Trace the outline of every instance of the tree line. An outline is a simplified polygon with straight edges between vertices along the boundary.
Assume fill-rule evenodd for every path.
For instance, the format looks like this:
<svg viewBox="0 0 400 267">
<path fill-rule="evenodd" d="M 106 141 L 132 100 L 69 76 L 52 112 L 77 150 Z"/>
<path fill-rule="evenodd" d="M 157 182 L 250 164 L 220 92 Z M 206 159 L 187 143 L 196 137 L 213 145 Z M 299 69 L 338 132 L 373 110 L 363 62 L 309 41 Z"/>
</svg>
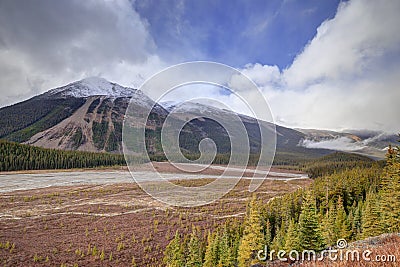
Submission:
<svg viewBox="0 0 400 267">
<path fill-rule="evenodd" d="M 37 147 L 1 140 L 0 141 L 0 171 L 34 170 L 47 169 L 58 169 L 81 168 L 88 168 L 104 166 L 123 165 L 126 163 L 123 155 L 106 153 L 99 153 L 75 151 L 67 151 L 52 149 L 48 149 Z"/>
<path fill-rule="evenodd" d="M 330 172 L 331 167 L 327 166 L 327 170 L 322 170 L 323 175 L 318 176 L 310 187 L 306 189 L 299 189 L 283 196 L 274 198 L 264 204 L 255 194 L 248 204 L 246 215 L 243 222 L 237 219 L 229 221 L 213 231 L 204 234 L 194 228 L 190 234 L 180 234 L 178 230 L 164 252 L 164 263 L 169 267 L 179 266 L 198 267 L 230 267 L 237 266 L 242 267 L 264 262 L 260 261 L 257 256 L 257 252 L 264 249 L 266 244 L 269 251 L 274 250 L 296 251 L 313 250 L 317 252 L 329 247 L 336 245 L 337 240 L 344 239 L 349 242 L 385 233 L 400 232 L 400 156 L 399 147 L 393 148 L 389 147 L 384 168 L 380 163 L 350 166 Z"/>
</svg>

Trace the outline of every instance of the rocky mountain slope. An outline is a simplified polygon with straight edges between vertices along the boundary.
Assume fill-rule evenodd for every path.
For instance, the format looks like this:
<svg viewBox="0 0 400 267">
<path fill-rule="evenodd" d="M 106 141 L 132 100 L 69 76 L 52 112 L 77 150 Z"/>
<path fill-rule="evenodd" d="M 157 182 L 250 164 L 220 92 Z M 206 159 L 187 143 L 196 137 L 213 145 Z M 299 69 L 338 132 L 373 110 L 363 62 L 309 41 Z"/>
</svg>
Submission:
<svg viewBox="0 0 400 267">
<path fill-rule="evenodd" d="M 153 106 L 154 102 L 138 90 L 121 86 L 103 79 L 94 77 L 81 80 L 52 90 L 23 102 L 0 109 L 0 123 L 1 127 L 0 138 L 47 148 L 55 148 L 71 150 L 96 151 L 121 152 L 122 125 L 126 108 L 131 100 L 141 106 Z M 159 106 L 158 112 L 160 116 L 168 114 Z"/>
<path fill-rule="evenodd" d="M 156 153 L 161 151 L 160 136 L 161 127 L 166 117 L 175 106 L 170 103 L 157 104 L 140 90 L 121 86 L 101 78 L 94 77 L 81 80 L 49 91 L 25 101 L 0 109 L 0 138 L 47 148 L 56 148 L 60 149 L 118 153 L 122 153 L 122 126 L 126 110 L 130 101 L 139 108 L 146 108 L 153 107 L 150 117 L 152 126 L 146 129 L 146 134 L 149 151 Z M 312 156 L 319 156 L 329 153 L 334 147 L 320 147 L 311 145 L 303 140 L 311 140 L 317 142 L 336 137 L 334 132 L 319 132 L 303 130 L 296 130 L 276 125 L 277 139 L 277 152 L 284 155 L 300 154 Z M 185 125 L 180 135 L 180 147 L 184 153 L 198 153 L 198 143 L 206 136 L 216 141 L 218 153 L 228 153 L 230 149 L 230 141 L 227 133 L 224 128 L 213 120 L 205 119 L 195 119 Z M 249 136 L 251 153 L 258 153 L 260 149 L 260 133 L 257 121 L 253 118 L 239 114 Z M 222 117 L 231 115 L 229 111 L 197 103 L 181 108 L 182 115 L 200 111 L 207 115 L 207 113 Z M 264 127 L 269 131 L 273 130 L 273 124 L 266 122 L 261 122 L 260 127 Z M 345 136 L 358 142 L 365 139 L 355 134 Z"/>
</svg>

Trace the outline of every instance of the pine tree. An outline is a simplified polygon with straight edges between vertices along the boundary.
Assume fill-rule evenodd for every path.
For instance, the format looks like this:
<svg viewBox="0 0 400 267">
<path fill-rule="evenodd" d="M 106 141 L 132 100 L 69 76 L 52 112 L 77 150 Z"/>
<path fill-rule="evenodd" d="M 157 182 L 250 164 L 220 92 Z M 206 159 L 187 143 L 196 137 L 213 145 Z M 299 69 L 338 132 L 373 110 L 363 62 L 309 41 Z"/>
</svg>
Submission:
<svg viewBox="0 0 400 267">
<path fill-rule="evenodd" d="M 288 227 L 287 232 L 285 239 L 285 245 L 284 247 L 285 251 L 289 252 L 292 250 L 299 250 L 300 244 L 299 245 L 299 240 L 298 225 L 293 221 L 295 220 L 291 219 Z"/>
<path fill-rule="evenodd" d="M 238 267 L 247 267 L 253 264 L 258 263 L 257 254 L 259 250 L 263 249 L 264 245 L 264 238 L 261 218 L 260 214 L 259 205 L 257 199 L 255 194 L 252 199 L 248 208 L 247 216 L 243 232 L 243 236 L 240 243 L 238 254 Z"/>
<path fill-rule="evenodd" d="M 176 231 L 176 233 L 174 237 L 171 241 L 167 246 L 165 250 L 164 255 L 163 261 L 166 265 L 168 267 L 179 267 L 184 266 L 185 262 L 184 259 L 184 255 L 181 243 L 181 239 L 178 231 Z"/>
<path fill-rule="evenodd" d="M 286 229 L 284 221 L 282 221 L 281 225 L 276 230 L 276 234 L 271 245 L 271 249 L 278 251 L 284 249 L 285 245 Z"/>
<path fill-rule="evenodd" d="M 190 235 L 190 237 L 188 245 L 188 253 L 186 261 L 186 266 L 189 267 L 201 267 L 202 265 L 202 260 L 200 246 L 200 242 L 197 236 L 197 234 L 194 228 L 193 228 L 192 232 Z"/>
<path fill-rule="evenodd" d="M 382 224 L 380 219 L 381 213 L 380 208 L 379 199 L 376 193 L 370 192 L 367 196 L 364 205 L 362 220 L 362 237 L 365 238 L 382 234 L 383 232 Z"/>
<path fill-rule="evenodd" d="M 225 227 L 222 237 L 220 238 L 219 247 L 219 261 L 217 266 L 220 267 L 234 267 L 234 260 L 228 234 L 227 230 Z"/>
<path fill-rule="evenodd" d="M 350 227 L 347 220 L 347 216 L 345 211 L 344 208 L 342 198 L 339 196 L 336 207 L 335 229 L 335 240 L 342 239 L 348 240 L 350 236 Z"/>
<path fill-rule="evenodd" d="M 232 256 L 236 264 L 235 267 L 237 264 L 238 252 L 240 244 L 242 230 L 242 226 L 243 226 L 242 222 L 239 223 L 238 224 L 236 220 L 236 224 L 235 224 L 231 227 L 227 228 L 227 229 L 231 230 L 231 242 L 232 252 Z"/>
<path fill-rule="evenodd" d="M 362 202 L 360 201 L 354 209 L 353 214 L 353 219 L 351 222 L 351 230 L 352 234 L 351 239 L 355 240 L 360 238 L 361 237 L 362 221 Z"/>
<path fill-rule="evenodd" d="M 311 192 L 307 191 L 305 194 L 301 209 L 301 213 L 299 217 L 299 238 L 301 241 L 300 245 L 302 250 L 314 250 L 318 251 L 323 249 L 324 244 L 318 221 L 318 217 L 316 211 L 316 205 L 314 197 Z"/>
<path fill-rule="evenodd" d="M 324 243 L 327 245 L 331 246 L 335 244 L 337 240 L 335 230 L 335 225 L 336 211 L 334 206 L 331 201 L 328 205 L 328 209 L 323 217 L 321 224 L 323 239 L 324 237 Z"/>
<path fill-rule="evenodd" d="M 399 153 L 398 148 L 393 149 L 389 147 L 386 159 L 386 163 L 381 180 L 381 186 L 380 191 L 382 211 L 382 223 L 384 228 L 391 232 L 396 232 L 400 231 L 400 168 Z"/>
<path fill-rule="evenodd" d="M 218 234 L 214 232 L 215 233 L 210 234 L 209 232 L 208 236 L 208 240 L 205 254 L 203 267 L 214 267 L 218 264 L 219 256 L 218 254 L 219 250 L 219 238 Z"/>
<path fill-rule="evenodd" d="M 362 218 L 360 206 L 361 200 L 358 205 L 355 200 L 351 207 L 347 208 L 349 209 L 347 221 L 348 221 L 349 229 L 349 240 L 355 240 L 360 239 L 361 227 L 361 218 Z"/>
</svg>

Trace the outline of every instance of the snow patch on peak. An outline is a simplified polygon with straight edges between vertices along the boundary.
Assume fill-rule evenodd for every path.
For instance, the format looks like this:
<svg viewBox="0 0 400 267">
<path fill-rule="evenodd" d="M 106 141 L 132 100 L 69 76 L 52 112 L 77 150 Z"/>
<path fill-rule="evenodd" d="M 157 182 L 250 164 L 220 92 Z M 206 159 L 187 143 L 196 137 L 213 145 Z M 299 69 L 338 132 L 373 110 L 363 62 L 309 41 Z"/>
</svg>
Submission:
<svg viewBox="0 0 400 267">
<path fill-rule="evenodd" d="M 211 104 L 213 103 L 203 103 L 190 101 L 184 102 L 169 101 L 165 101 L 160 103 L 164 108 L 171 112 L 172 111 L 178 112 L 180 113 L 185 112 L 200 113 L 198 114 L 205 113 L 234 113 L 233 111 L 222 109 Z"/>
<path fill-rule="evenodd" d="M 87 77 L 89 78 L 85 78 L 77 82 L 92 89 L 99 92 L 107 92 L 112 91 L 113 84 L 105 79 L 100 77 Z"/>
<path fill-rule="evenodd" d="M 49 91 L 44 95 L 51 96 L 60 96 L 65 97 L 69 96 L 76 97 L 102 96 L 106 96 L 115 98 L 118 97 L 130 97 L 134 95 L 138 90 L 132 88 L 126 87 L 121 86 L 115 83 L 110 82 L 103 78 L 97 77 L 89 77 L 78 81 L 74 82 L 62 87 L 56 88 Z"/>
<path fill-rule="evenodd" d="M 159 102 L 160 105 L 165 109 L 169 111 L 172 111 L 175 107 L 175 106 L 179 104 L 181 102 L 175 101 L 170 100 L 172 101 L 167 101 Z"/>
</svg>

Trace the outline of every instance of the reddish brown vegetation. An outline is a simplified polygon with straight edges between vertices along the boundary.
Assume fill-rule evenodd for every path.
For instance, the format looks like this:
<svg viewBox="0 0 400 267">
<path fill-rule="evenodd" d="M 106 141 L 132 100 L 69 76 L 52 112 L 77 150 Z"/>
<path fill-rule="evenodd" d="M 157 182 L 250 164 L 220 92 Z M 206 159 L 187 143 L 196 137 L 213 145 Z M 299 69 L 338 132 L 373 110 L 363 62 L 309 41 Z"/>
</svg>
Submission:
<svg viewBox="0 0 400 267">
<path fill-rule="evenodd" d="M 193 225 L 199 227 L 203 233 L 233 218 L 241 220 L 246 208 L 246 203 L 250 194 L 247 190 L 249 180 L 242 180 L 229 194 L 219 201 L 202 207 L 192 208 L 179 208 L 166 206 L 154 200 L 133 184 L 95 185 L 68 187 L 61 187 L 2 193 L 0 197 L 0 263 L 6 266 L 58 266 L 65 264 L 64 266 L 129 266 L 134 256 L 137 266 L 162 266 L 163 251 L 177 229 L 183 232 L 190 232 Z M 287 182 L 266 180 L 258 191 L 265 202 L 271 198 L 310 184 L 311 180 L 305 179 Z M 204 182 L 198 179 L 183 183 L 187 186 L 197 186 Z"/>
</svg>

